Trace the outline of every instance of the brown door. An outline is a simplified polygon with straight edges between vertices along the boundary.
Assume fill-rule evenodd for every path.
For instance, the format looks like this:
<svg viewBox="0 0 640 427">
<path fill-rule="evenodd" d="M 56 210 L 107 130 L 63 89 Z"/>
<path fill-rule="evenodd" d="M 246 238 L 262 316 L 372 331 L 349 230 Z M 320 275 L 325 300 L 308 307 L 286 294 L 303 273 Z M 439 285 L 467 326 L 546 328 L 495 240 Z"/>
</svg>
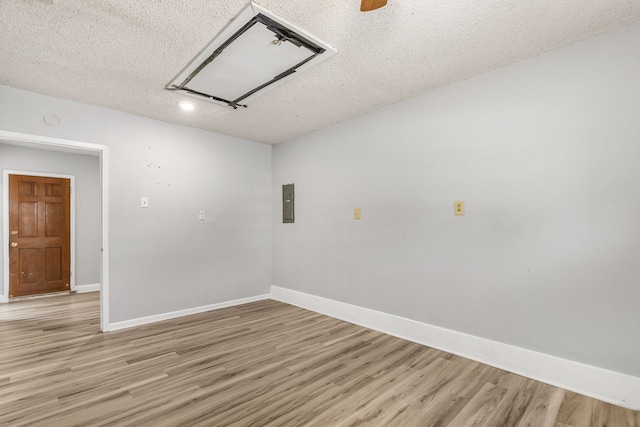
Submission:
<svg viewBox="0 0 640 427">
<path fill-rule="evenodd" d="M 9 175 L 9 260 L 10 266 L 9 297 L 15 297 L 64 291 L 70 291 L 70 179 L 15 175 Z"/>
</svg>

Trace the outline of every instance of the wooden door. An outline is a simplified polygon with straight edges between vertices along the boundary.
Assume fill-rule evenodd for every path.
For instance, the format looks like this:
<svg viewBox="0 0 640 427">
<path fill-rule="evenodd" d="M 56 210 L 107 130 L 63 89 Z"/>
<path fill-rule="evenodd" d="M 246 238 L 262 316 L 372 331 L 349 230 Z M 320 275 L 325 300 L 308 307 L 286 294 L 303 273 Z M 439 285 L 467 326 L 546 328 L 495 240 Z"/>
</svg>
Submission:
<svg viewBox="0 0 640 427">
<path fill-rule="evenodd" d="M 65 291 L 70 291 L 70 179 L 17 175 L 9 175 L 9 261 L 10 265 L 9 296 L 15 297 Z"/>
</svg>

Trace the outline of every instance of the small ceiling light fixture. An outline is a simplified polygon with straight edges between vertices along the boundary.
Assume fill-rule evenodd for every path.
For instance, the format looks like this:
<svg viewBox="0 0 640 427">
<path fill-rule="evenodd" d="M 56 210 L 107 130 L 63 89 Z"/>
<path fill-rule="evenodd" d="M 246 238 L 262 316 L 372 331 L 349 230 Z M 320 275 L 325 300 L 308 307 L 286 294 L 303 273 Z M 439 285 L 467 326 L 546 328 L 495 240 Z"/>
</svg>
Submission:
<svg viewBox="0 0 640 427">
<path fill-rule="evenodd" d="M 166 89 L 235 108 L 246 107 L 246 103 L 267 90 L 291 78 L 297 73 L 325 60 L 337 52 L 337 50 L 254 3 L 250 2 L 200 54 L 195 58 L 167 85 Z"/>
<path fill-rule="evenodd" d="M 192 111 L 195 109 L 195 105 L 193 102 L 186 100 L 182 100 L 178 102 L 179 107 L 183 110 L 186 111 Z"/>
</svg>

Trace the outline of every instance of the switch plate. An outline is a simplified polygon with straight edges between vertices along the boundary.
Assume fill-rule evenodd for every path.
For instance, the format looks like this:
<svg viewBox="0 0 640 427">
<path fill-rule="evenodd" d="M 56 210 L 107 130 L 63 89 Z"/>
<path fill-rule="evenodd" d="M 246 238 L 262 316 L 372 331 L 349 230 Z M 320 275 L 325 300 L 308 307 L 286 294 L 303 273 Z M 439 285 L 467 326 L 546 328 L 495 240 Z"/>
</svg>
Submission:
<svg viewBox="0 0 640 427">
<path fill-rule="evenodd" d="M 461 216 L 465 214 L 465 208 L 464 201 L 455 201 L 454 204 L 454 215 L 459 216 Z"/>
<path fill-rule="evenodd" d="M 361 208 L 355 208 L 354 211 L 354 220 L 360 220 L 361 218 Z"/>
<path fill-rule="evenodd" d="M 199 211 L 199 220 L 204 221 L 205 219 L 205 211 Z"/>
<path fill-rule="evenodd" d="M 149 206 L 149 198 L 145 196 L 142 196 L 140 199 L 140 207 L 143 208 L 148 208 Z"/>
</svg>

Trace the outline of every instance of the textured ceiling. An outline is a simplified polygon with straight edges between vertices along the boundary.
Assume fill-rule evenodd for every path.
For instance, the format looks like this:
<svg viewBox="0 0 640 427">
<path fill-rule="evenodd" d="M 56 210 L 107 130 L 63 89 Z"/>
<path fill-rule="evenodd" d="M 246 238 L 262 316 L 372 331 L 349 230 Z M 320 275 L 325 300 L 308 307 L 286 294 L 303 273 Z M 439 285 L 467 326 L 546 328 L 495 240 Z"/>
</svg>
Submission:
<svg viewBox="0 0 640 427">
<path fill-rule="evenodd" d="M 277 143 L 311 131 L 550 50 L 640 21 L 640 0 L 390 0 L 385 8 L 366 13 L 359 12 L 359 0 L 258 0 L 257 3 L 336 48 L 338 54 L 252 101 L 247 109 L 234 109 L 196 100 L 197 110 L 187 114 L 176 107 L 181 95 L 164 90 L 165 85 L 247 4 L 249 0 L 0 0 L 0 84 L 58 97 L 116 109 L 139 115 L 267 143 Z"/>
</svg>

